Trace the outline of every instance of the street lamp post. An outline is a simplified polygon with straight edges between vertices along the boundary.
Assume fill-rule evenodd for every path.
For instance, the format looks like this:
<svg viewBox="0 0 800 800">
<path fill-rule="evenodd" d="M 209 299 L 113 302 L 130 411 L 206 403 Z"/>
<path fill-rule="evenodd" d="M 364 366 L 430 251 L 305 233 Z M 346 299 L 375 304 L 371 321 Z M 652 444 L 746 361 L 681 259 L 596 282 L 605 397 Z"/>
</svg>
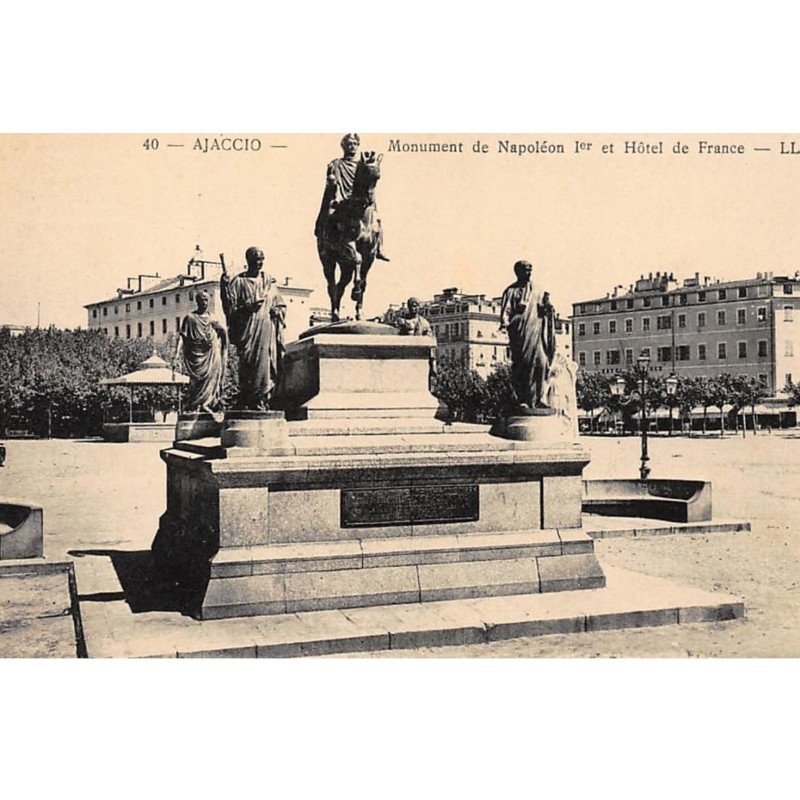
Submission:
<svg viewBox="0 0 800 800">
<path fill-rule="evenodd" d="M 637 359 L 637 376 L 640 382 L 639 392 L 640 390 L 641 414 L 640 419 L 641 453 L 640 478 L 645 481 L 650 473 L 648 447 L 648 423 L 646 403 L 647 377 L 650 361 L 650 357 L 643 352 Z M 619 376 L 610 383 L 610 392 L 616 396 L 621 396 L 625 393 L 626 383 L 623 377 Z"/>
<path fill-rule="evenodd" d="M 669 401 L 669 435 L 673 436 L 673 418 L 674 398 L 677 391 L 678 379 L 674 372 L 665 380 L 667 395 L 671 398 Z"/>
<path fill-rule="evenodd" d="M 641 397 L 641 454 L 640 477 L 643 481 L 647 479 L 650 473 L 648 449 L 648 432 L 647 430 L 649 423 L 647 416 L 646 390 L 647 386 L 647 375 L 649 370 L 650 358 L 643 352 L 637 359 L 638 370 L 641 383 L 640 387 Z"/>
</svg>

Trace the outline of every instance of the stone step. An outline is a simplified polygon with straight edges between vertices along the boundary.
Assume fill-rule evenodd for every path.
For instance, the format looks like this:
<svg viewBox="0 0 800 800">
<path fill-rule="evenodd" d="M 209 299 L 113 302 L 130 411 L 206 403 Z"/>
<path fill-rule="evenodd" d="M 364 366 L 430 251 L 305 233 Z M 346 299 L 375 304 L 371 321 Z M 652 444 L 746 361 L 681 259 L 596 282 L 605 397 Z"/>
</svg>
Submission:
<svg viewBox="0 0 800 800">
<path fill-rule="evenodd" d="M 198 622 L 178 613 L 155 612 L 134 614 L 125 599 L 80 603 L 90 658 L 126 657 L 292 657 L 405 650 L 413 657 L 412 648 L 488 643 L 509 639 L 554 634 L 591 635 L 592 631 L 735 620 L 745 617 L 742 598 L 682 585 L 667 580 L 608 567 L 606 588 L 601 589 L 408 604 Z M 78 571 L 78 586 L 81 596 L 96 591 L 85 573 Z M 109 558 L 94 559 L 106 568 L 111 580 L 116 579 Z"/>
<path fill-rule="evenodd" d="M 201 617 L 205 619 L 292 613 L 297 612 L 460 599 L 602 588 L 605 584 L 604 574 L 594 554 L 590 552 L 574 555 L 545 555 L 534 557 L 393 566 L 376 566 L 296 572 L 276 572 L 210 579 L 202 606 Z"/>
<path fill-rule="evenodd" d="M 473 425 L 464 423 L 449 423 L 433 418 L 356 418 L 334 419 L 312 419 L 289 422 L 289 437 L 360 435 L 379 435 L 458 434 L 487 435 L 490 426 Z"/>
<path fill-rule="evenodd" d="M 234 577 L 258 574 L 336 570 L 525 558 L 593 553 L 593 540 L 581 529 L 544 530 L 437 536 L 414 536 L 379 539 L 360 539 L 344 541 L 302 543 L 223 548 L 214 557 L 211 564 L 211 578 Z"/>
</svg>

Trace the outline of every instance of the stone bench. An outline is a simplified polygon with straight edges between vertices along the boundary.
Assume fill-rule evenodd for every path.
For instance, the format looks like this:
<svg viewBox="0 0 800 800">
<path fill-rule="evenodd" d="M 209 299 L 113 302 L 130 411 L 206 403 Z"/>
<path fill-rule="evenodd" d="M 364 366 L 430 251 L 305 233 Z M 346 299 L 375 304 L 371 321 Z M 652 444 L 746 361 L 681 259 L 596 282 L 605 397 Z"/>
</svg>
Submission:
<svg viewBox="0 0 800 800">
<path fill-rule="evenodd" d="M 641 480 L 633 479 L 583 480 L 584 490 L 582 505 L 583 512 L 611 516 L 651 518 L 677 522 L 690 522 L 707 521 L 712 518 L 712 495 L 710 482 L 696 480 L 656 479 Z"/>
<path fill-rule="evenodd" d="M 43 557 L 43 511 L 41 507 L 14 502 L 0 501 L 0 560 Z"/>
</svg>

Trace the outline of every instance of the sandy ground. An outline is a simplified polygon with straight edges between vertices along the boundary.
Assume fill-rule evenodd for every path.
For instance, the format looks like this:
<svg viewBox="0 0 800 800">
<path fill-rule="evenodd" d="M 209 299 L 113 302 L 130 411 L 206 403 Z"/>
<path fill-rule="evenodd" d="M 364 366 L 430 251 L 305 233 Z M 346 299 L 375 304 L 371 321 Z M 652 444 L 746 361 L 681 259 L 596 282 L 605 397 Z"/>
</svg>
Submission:
<svg viewBox="0 0 800 800">
<path fill-rule="evenodd" d="M 688 439 L 663 437 L 651 440 L 652 477 L 695 477 L 713 480 L 715 517 L 751 520 L 751 533 L 721 533 L 597 541 L 597 552 L 602 563 L 744 597 L 748 619 L 738 622 L 542 637 L 471 646 L 414 651 L 413 655 L 468 657 L 595 656 L 690 656 L 763 657 L 800 656 L 800 464 L 800 432 Z M 45 550 L 47 557 L 62 558 L 81 551 L 112 549 L 148 550 L 164 507 L 165 468 L 158 456 L 160 444 L 113 444 L 96 441 L 7 441 L 8 458 L 0 473 L 0 497 L 14 497 L 42 505 L 45 510 Z M 638 472 L 639 441 L 635 438 L 582 437 L 593 458 L 586 477 L 632 477 Z M 374 655 L 407 656 L 413 653 L 394 652 Z"/>
</svg>

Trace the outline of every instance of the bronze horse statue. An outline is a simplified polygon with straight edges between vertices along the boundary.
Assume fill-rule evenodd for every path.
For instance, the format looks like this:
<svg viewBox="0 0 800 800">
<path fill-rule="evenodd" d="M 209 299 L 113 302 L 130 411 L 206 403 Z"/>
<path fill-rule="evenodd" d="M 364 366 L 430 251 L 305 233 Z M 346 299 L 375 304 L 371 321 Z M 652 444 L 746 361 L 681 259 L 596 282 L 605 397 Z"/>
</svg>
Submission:
<svg viewBox="0 0 800 800">
<path fill-rule="evenodd" d="M 353 280 L 351 298 L 355 303 L 356 320 L 360 320 L 368 274 L 375 260 L 379 245 L 380 227 L 375 201 L 375 188 L 380 176 L 380 163 L 383 156 L 370 152 L 364 152 L 356 167 L 351 195 L 345 199 L 341 200 L 325 222 L 317 239 L 317 248 L 327 283 L 333 321 L 339 321 L 341 300 L 347 285 Z M 339 280 L 335 280 L 337 263 L 339 267 Z"/>
</svg>

